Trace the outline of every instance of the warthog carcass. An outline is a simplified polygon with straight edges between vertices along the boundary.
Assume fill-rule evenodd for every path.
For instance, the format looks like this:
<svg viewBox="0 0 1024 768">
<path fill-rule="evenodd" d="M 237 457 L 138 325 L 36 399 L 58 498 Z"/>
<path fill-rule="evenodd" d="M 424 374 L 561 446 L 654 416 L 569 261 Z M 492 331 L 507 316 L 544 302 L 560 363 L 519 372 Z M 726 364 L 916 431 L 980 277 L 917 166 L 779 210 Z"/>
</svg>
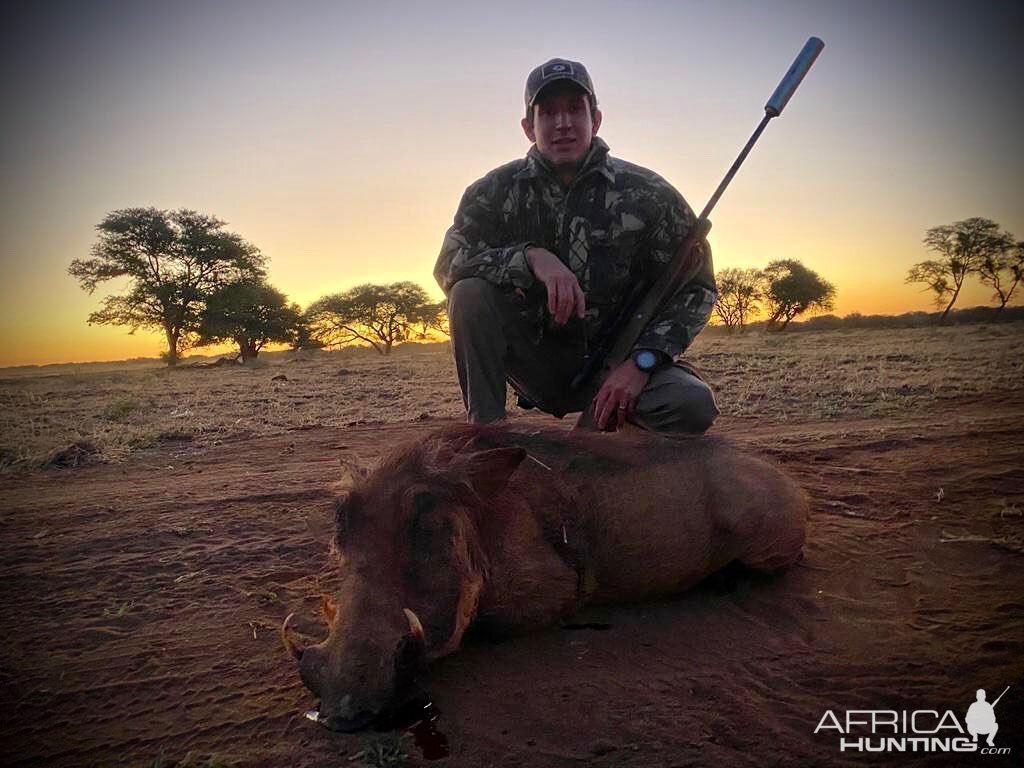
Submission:
<svg viewBox="0 0 1024 768">
<path fill-rule="evenodd" d="M 455 652 L 469 625 L 484 623 L 500 631 L 538 627 L 563 620 L 584 604 L 626 601 L 684 590 L 734 560 L 761 571 L 775 571 L 796 561 L 804 541 L 808 505 L 802 490 L 776 468 L 713 437 L 670 439 L 647 433 L 609 435 L 591 432 L 517 431 L 505 428 L 468 426 L 445 429 L 398 450 L 336 503 L 336 546 L 342 583 L 338 600 L 323 599 L 330 632 L 325 642 L 302 649 L 289 633 L 289 616 L 282 627 L 282 640 L 297 660 L 304 684 L 320 697 L 320 722 L 336 730 L 355 730 L 400 703 L 418 667 L 427 660 Z"/>
</svg>

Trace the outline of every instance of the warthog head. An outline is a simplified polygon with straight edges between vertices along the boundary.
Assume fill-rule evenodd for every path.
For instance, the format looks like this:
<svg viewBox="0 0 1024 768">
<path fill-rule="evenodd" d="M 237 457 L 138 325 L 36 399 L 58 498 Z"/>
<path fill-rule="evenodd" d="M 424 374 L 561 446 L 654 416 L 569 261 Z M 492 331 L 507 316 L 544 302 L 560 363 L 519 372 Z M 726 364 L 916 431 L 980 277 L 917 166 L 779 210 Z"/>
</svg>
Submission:
<svg viewBox="0 0 1024 768">
<path fill-rule="evenodd" d="M 320 698 L 320 722 L 335 730 L 357 730 L 402 703 L 417 671 L 426 660 L 455 651 L 474 616 L 488 570 L 487 556 L 480 540 L 479 523 L 526 454 L 521 448 L 470 450 L 471 431 L 455 429 L 447 439 L 430 439 L 397 452 L 372 474 L 356 482 L 351 492 L 336 501 L 334 548 L 340 565 L 341 587 L 336 601 L 325 597 L 323 607 L 330 630 L 326 641 L 303 649 L 289 636 L 289 617 L 281 628 L 284 644 L 297 660 L 302 682 Z"/>
</svg>

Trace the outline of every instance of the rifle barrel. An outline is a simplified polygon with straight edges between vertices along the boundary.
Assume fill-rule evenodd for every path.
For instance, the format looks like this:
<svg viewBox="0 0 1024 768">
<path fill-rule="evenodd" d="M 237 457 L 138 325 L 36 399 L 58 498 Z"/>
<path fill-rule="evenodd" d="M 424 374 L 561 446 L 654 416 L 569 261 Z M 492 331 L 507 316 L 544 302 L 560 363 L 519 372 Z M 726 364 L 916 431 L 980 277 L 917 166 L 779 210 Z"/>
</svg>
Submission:
<svg viewBox="0 0 1024 768">
<path fill-rule="evenodd" d="M 699 219 L 707 219 L 720 198 L 769 122 L 775 116 L 766 113 L 735 161 L 704 208 L 700 215 Z"/>
<path fill-rule="evenodd" d="M 775 116 L 780 115 L 785 106 L 824 47 L 823 41 L 816 37 L 810 37 L 765 106 L 766 113 Z"/>
<path fill-rule="evenodd" d="M 764 116 L 708 202 L 672 262 L 664 269 L 660 282 L 653 285 L 628 315 L 623 313 L 621 322 L 607 337 L 600 340 L 599 352 L 590 357 L 573 379 L 572 388 L 580 388 L 594 373 L 601 371 L 601 381 L 612 368 L 623 361 L 649 321 L 675 292 L 698 274 L 701 264 L 691 259 L 691 252 L 710 229 L 709 215 L 771 119 L 778 117 L 825 45 L 819 38 L 812 37 L 807 42 L 765 106 Z M 593 400 L 577 421 L 577 428 L 592 428 L 594 421 Z"/>
</svg>

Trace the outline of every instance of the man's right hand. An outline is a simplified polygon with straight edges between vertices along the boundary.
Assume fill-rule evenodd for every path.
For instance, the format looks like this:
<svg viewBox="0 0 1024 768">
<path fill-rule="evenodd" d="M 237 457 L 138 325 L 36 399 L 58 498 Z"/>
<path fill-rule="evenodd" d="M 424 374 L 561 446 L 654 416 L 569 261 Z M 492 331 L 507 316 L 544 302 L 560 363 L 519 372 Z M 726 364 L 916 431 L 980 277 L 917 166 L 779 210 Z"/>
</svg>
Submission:
<svg viewBox="0 0 1024 768">
<path fill-rule="evenodd" d="M 545 248 L 531 247 L 526 249 L 526 259 L 536 278 L 546 287 L 548 310 L 556 325 L 564 325 L 574 312 L 578 317 L 583 318 L 585 311 L 585 297 L 576 277 L 561 261 L 555 254 Z"/>
</svg>

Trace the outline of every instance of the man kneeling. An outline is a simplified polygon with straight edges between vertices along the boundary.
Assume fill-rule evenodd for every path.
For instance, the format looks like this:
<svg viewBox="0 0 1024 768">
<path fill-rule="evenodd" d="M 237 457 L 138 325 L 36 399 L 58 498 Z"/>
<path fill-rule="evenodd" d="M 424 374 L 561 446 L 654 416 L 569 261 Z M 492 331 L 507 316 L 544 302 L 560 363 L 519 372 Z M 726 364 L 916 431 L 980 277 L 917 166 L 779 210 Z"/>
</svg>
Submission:
<svg viewBox="0 0 1024 768">
<path fill-rule="evenodd" d="M 639 286 L 649 285 L 672 258 L 697 220 L 692 210 L 672 186 L 654 172 L 610 156 L 607 144 L 596 135 L 602 119 L 590 77 L 581 63 L 555 58 L 532 71 L 526 83 L 524 133 L 533 144 L 526 157 L 493 170 L 466 190 L 433 272 L 447 295 L 451 335 L 463 399 L 470 422 L 487 423 L 505 419 L 506 382 L 510 382 L 521 398 L 556 416 L 587 409 L 593 399 L 598 427 L 615 430 L 629 421 L 650 430 L 702 433 L 719 414 L 712 392 L 691 367 L 676 360 L 707 323 L 717 297 L 708 244 L 702 241 L 704 270 L 680 289 L 645 329 L 629 358 L 611 372 L 598 391 L 570 386 L 595 340 L 609 328 Z"/>
</svg>

